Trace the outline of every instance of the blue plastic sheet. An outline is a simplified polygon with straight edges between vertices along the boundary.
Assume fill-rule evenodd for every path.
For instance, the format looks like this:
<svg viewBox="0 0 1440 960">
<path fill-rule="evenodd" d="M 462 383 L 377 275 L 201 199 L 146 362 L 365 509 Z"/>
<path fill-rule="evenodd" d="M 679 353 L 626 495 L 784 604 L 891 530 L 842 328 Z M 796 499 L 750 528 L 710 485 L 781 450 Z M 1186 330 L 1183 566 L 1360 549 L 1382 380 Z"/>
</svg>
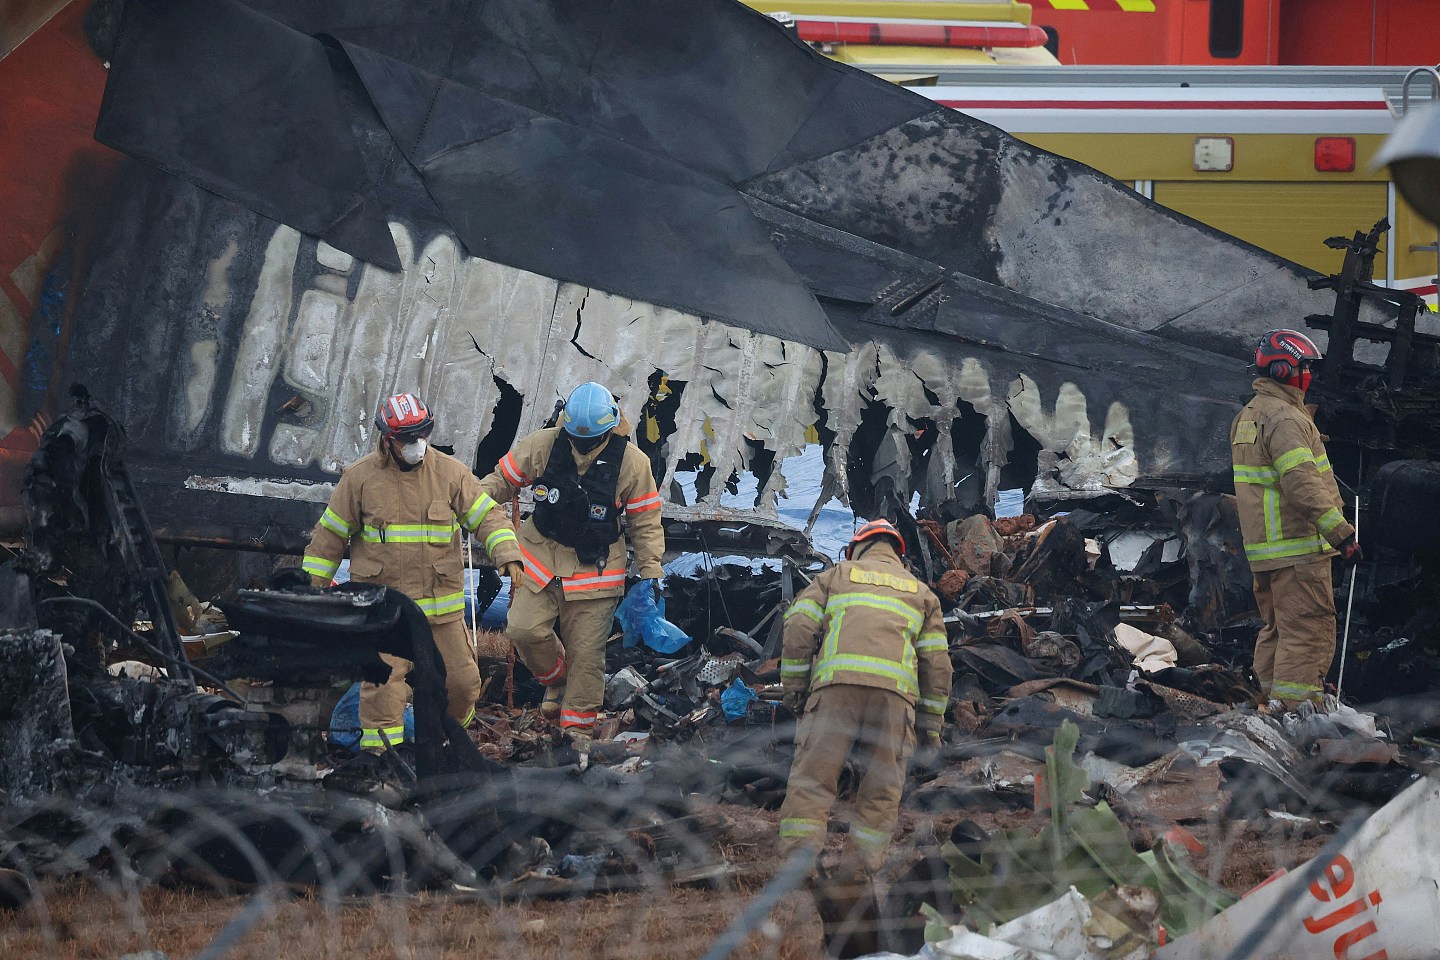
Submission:
<svg viewBox="0 0 1440 960">
<path fill-rule="evenodd" d="M 481 612 L 480 627 L 493 630 L 504 630 L 507 624 L 510 601 L 510 582 L 505 578 L 498 596 Z M 468 627 L 472 624 L 475 604 L 475 599 L 472 590 L 467 590 L 465 620 Z"/>
<path fill-rule="evenodd" d="M 731 684 L 721 695 L 720 699 L 723 712 L 727 723 L 743 719 L 748 715 L 750 704 L 759 699 L 758 695 L 741 680 L 737 678 Z"/>
<path fill-rule="evenodd" d="M 674 653 L 693 639 L 665 618 L 664 596 L 656 600 L 656 587 L 658 580 L 642 580 L 629 590 L 616 611 L 616 616 L 620 621 L 623 631 L 623 647 L 630 648 L 642 641 L 652 650 L 665 654 Z"/>
<path fill-rule="evenodd" d="M 359 704 L 360 700 L 360 683 L 353 684 L 342 697 L 335 707 L 330 721 L 329 740 L 332 744 L 352 750 L 357 750 L 360 738 Z M 414 742 L 414 719 L 412 706 L 407 704 L 404 710 L 404 740 Z"/>
</svg>

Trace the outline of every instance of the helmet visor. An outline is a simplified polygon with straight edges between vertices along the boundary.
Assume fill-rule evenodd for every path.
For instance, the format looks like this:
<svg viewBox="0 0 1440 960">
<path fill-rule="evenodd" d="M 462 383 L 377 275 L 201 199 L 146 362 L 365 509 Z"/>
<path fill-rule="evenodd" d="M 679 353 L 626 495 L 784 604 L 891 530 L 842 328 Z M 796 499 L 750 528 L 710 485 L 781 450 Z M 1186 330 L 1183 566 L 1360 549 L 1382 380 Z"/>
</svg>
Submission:
<svg viewBox="0 0 1440 960">
<path fill-rule="evenodd" d="M 428 438 L 434 430 L 434 420 L 428 418 L 421 423 L 390 429 L 383 428 L 388 436 L 407 441 Z"/>
</svg>

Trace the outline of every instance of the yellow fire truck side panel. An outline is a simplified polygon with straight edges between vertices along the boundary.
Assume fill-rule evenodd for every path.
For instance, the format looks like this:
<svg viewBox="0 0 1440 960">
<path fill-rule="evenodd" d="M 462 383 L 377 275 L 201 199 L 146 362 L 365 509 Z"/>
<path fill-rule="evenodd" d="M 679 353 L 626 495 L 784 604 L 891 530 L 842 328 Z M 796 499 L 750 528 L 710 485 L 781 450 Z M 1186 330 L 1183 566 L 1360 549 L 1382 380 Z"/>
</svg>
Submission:
<svg viewBox="0 0 1440 960">
<path fill-rule="evenodd" d="M 1334 273 L 1340 269 L 1344 253 L 1323 247 L 1323 240 L 1334 235 L 1350 236 L 1357 227 L 1366 227 L 1387 215 L 1387 186 L 1383 183 L 1298 183 L 1211 181 L 1154 182 L 1154 200 L 1163 205 L 1322 273 Z M 1376 280 L 1386 279 L 1384 257 L 1376 258 Z"/>
<path fill-rule="evenodd" d="M 1221 129 L 1179 134 L 1119 133 L 1013 133 L 1019 138 L 1034 145 L 1084 163 L 1122 180 L 1221 180 L 1335 182 L 1358 181 L 1383 181 L 1389 178 L 1384 170 L 1370 173 L 1370 161 L 1385 138 L 1379 134 L 1356 135 L 1356 169 L 1350 173 L 1319 172 L 1314 169 L 1315 134 L 1236 133 Z M 1234 169 L 1228 173 L 1198 172 L 1194 169 L 1195 140 L 1199 136 L 1230 136 L 1234 141 Z"/>
<path fill-rule="evenodd" d="M 1356 169 L 1348 174 L 1314 170 L 1314 135 L 1238 133 L 1219 129 L 1179 134 L 1083 133 L 1015 133 L 1021 140 L 1080 161 L 1125 182 L 1148 185 L 1155 200 L 1255 244 L 1324 272 L 1339 270 L 1341 255 L 1321 246 L 1325 238 L 1366 228 L 1387 214 L 1388 170 L 1371 171 L 1372 159 L 1385 137 L 1373 134 L 1356 134 Z M 1393 223 L 1395 279 L 1434 277 L 1437 268 L 1436 253 L 1410 249 L 1436 243 L 1436 232 L 1397 196 Z M 1234 141 L 1234 170 L 1224 173 L 1195 171 L 1193 153 L 1196 136 L 1230 136 Z M 1377 278 L 1387 280 L 1385 256 L 1376 259 Z"/>
<path fill-rule="evenodd" d="M 799 16 L 873 18 L 905 18 L 941 20 L 1009 22 L 1030 24 L 1032 15 L 1031 4 L 1004 0 L 980 0 L 976 2 L 935 2 L 931 0 L 745 0 L 746 5 L 763 13 L 787 12 Z"/>
<path fill-rule="evenodd" d="M 832 59 L 885 76 L 885 72 L 901 68 L 914 70 L 916 76 L 922 75 L 922 68 L 934 63 L 934 48 L 905 46 L 876 46 L 837 44 L 829 55 Z M 993 65 L 997 60 L 988 51 L 968 48 L 954 48 L 946 51 L 947 65 Z"/>
</svg>

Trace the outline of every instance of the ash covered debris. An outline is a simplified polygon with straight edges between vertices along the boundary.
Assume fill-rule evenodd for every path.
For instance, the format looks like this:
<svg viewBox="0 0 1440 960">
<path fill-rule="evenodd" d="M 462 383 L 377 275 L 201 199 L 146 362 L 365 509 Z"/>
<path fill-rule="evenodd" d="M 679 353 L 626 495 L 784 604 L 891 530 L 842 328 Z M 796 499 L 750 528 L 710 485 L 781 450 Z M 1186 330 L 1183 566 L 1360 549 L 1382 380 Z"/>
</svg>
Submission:
<svg viewBox="0 0 1440 960">
<path fill-rule="evenodd" d="M 144 512 L 124 512 L 122 430 L 80 395 L 73 415 L 51 427 L 30 486 L 66 504 L 70 525 L 38 494 L 33 508 L 51 557 L 80 556 L 122 536 L 139 545 L 104 565 L 34 564 L 28 577 L 8 570 L 12 614 L 1 681 L 24 692 L 0 721 L 8 753 L 0 867 L 15 870 L 43 899 L 59 879 L 122 863 L 135 884 L 190 883 L 229 893 L 272 883 L 312 885 L 329 897 L 425 890 L 487 902 L 724 884 L 735 871 L 726 845 L 747 818 L 771 818 L 785 796 L 795 725 L 780 701 L 777 637 L 781 615 L 820 563 L 799 548 L 783 559 L 717 564 L 698 577 L 671 577 L 665 613 L 678 630 L 657 646 L 619 632 L 608 646 L 606 703 L 584 771 L 560 730 L 537 717 L 540 689 L 499 661 L 477 723 L 464 732 L 447 719 L 438 655 L 425 670 L 428 627 L 394 591 L 361 587 L 245 589 L 219 600 L 227 637 L 198 645 L 175 635 L 196 676 L 185 680 L 163 652 Z M 1299 837 L 1322 838 L 1358 809 L 1380 806 L 1440 761 L 1440 718 L 1397 711 L 1395 724 L 1346 707 L 1276 717 L 1261 712 L 1246 667 L 1254 626 L 1230 589 L 1237 573 L 1215 567 L 1234 534 L 1219 494 L 1172 491 L 1092 501 L 1063 515 L 992 518 L 982 512 L 910 522 L 911 555 L 943 592 L 954 676 L 943 748 L 912 771 L 897 845 L 869 921 L 874 937 L 841 940 L 831 900 L 831 948 L 853 954 L 863 943 L 917 950 L 922 902 L 942 924 L 1018 923 L 1075 884 L 1093 917 L 1119 910 L 1115 896 L 1150 898 L 1128 934 L 1152 945 L 1156 918 L 1174 935 L 1201 926 L 1243 889 L 1218 883 L 1203 867 L 1221 824 L 1242 824 L 1290 850 Z M 383 669 L 381 649 L 415 660 L 415 761 L 344 783 L 344 756 L 326 745 L 329 708 L 351 681 Z M 115 676 L 105 666 L 123 658 L 159 667 L 150 680 Z M 105 597 L 120 622 L 89 607 L 46 602 L 60 595 Z M 75 444 L 78 426 L 103 427 L 104 445 Z M 1064 839 L 1063 870 L 1052 864 L 1054 837 Z M 1013 882 L 982 881 L 1001 865 Z M 1043 832 L 1061 807 L 1063 826 Z"/>
<path fill-rule="evenodd" d="M 536 802 L 541 795 L 563 796 L 564 774 L 504 768 L 486 759 L 473 738 L 445 713 L 444 667 L 425 618 L 414 603 L 390 588 L 344 585 L 325 591 L 302 586 L 239 591 L 219 601 L 228 631 L 195 644 L 170 628 L 177 655 L 165 649 L 166 595 L 150 589 L 165 576 L 146 562 L 160 555 L 142 509 L 130 498 L 123 464 L 123 429 L 77 390 L 74 410 L 49 428 L 27 476 L 36 548 L 3 569 L 6 621 L 0 632 L 3 748 L 0 862 L 34 881 L 114 867 L 139 883 L 186 881 L 229 891 L 258 883 L 317 884 L 330 896 L 425 888 L 478 890 L 492 898 L 622 889 L 638 875 L 713 881 L 725 874 L 712 846 L 717 824 L 688 810 L 683 792 L 664 783 L 608 782 L 606 805 Z M 387 777 L 342 777 L 344 756 L 325 742 L 332 708 L 350 682 L 387 676 L 381 651 L 412 660 L 416 741 L 408 763 L 398 750 Z M 517 865 L 517 848 L 543 847 L 544 857 Z M 138 661 L 149 668 L 136 678 L 109 667 Z"/>
</svg>

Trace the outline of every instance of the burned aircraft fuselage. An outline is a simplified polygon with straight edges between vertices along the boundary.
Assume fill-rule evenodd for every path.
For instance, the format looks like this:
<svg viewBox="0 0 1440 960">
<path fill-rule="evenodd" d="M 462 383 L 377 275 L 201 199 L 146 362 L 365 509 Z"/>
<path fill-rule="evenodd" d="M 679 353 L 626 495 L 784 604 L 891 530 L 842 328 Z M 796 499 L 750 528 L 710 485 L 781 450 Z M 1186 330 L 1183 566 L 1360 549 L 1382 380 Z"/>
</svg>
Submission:
<svg viewBox="0 0 1440 960">
<path fill-rule="evenodd" d="M 886 512 L 918 492 L 926 503 L 991 500 L 1002 486 L 1065 500 L 1120 488 L 1226 483 L 1225 426 L 1247 389 L 1241 356 L 1250 337 L 1296 305 L 1329 306 L 1308 272 L 1156 206 L 1115 181 L 813 53 L 763 16 L 714 0 L 678 24 L 638 9 L 586 11 L 589 25 L 570 22 L 553 4 L 522 3 L 477 19 L 453 10 L 453 54 L 438 58 L 397 7 L 370 10 L 390 28 L 357 32 L 319 7 L 229 1 L 218 7 L 95 4 L 89 38 L 111 63 L 100 138 L 166 171 L 102 151 L 106 163 L 49 172 L 56 194 L 71 197 L 70 230 L 34 258 L 35 305 L 6 320 L 36 367 L 0 392 L 0 433 L 17 463 L 27 443 L 23 424 L 63 407 L 57 385 L 81 378 L 132 432 L 134 479 L 163 539 L 296 552 L 342 467 L 374 445 L 370 416 L 379 398 L 400 388 L 420 392 L 438 413 L 437 439 L 482 473 L 575 382 L 602 380 L 637 420 L 664 379 L 666 415 L 639 428 L 673 520 L 736 519 L 723 481 L 750 471 L 760 480 L 750 522 L 775 527 L 782 463 L 816 441 L 826 447 L 824 489 L 866 513 Z M 166 75 L 200 57 L 215 76 L 235 67 L 234 40 L 213 17 L 230 18 L 296 56 L 278 59 L 305 75 L 296 96 L 253 102 L 215 127 L 207 104 L 180 100 Z M 252 162 L 272 120 L 295 150 L 264 170 Z M 668 481 L 696 467 L 719 478 L 692 504 Z M 203 12 L 174 61 L 143 54 Z M 70 41 L 49 53 L 76 58 L 80 18 L 67 9 L 51 30 Z M 414 130 L 409 99 L 420 90 L 436 95 L 433 122 Z M 96 78 L 76 67 L 74 97 L 95 95 Z M 511 70 L 542 48 L 553 71 Z M 151 122 L 164 115 L 188 132 L 178 144 Z M 19 49 L 0 68 L 34 73 Z M 672 80 L 653 82 L 662 59 Z"/>
</svg>

